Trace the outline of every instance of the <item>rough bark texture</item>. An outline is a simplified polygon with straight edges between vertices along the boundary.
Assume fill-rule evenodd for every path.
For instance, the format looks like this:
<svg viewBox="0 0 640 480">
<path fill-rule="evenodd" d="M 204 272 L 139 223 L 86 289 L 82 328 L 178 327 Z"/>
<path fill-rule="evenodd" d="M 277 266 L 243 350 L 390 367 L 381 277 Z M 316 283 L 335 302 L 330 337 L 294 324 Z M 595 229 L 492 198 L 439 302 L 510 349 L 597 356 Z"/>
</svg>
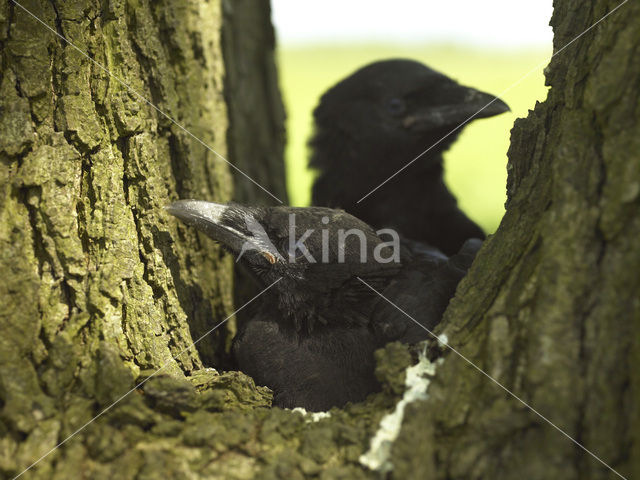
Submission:
<svg viewBox="0 0 640 480">
<path fill-rule="evenodd" d="M 241 203 L 253 205 L 276 205 L 280 201 L 287 205 L 287 198 L 283 160 L 285 139 L 284 125 L 285 113 L 279 91 L 275 57 L 275 35 L 271 24 L 269 2 L 257 0 L 223 0 L 222 46 L 225 63 L 225 96 L 227 103 L 230 124 L 227 139 L 229 153 L 235 165 L 245 172 L 251 172 L 251 177 L 269 192 L 266 192 L 233 170 L 234 190 L 233 199 Z M 259 289 L 243 270 L 235 268 L 234 301 L 237 306 L 243 306 L 259 293 Z M 253 306 L 249 305 L 235 316 L 238 322 L 244 321 L 251 316 Z M 231 332 L 235 331 L 235 324 L 230 326 Z"/>
<path fill-rule="evenodd" d="M 227 140 L 229 153 L 236 166 L 246 172 L 251 172 L 252 178 L 285 204 L 287 200 L 283 160 L 285 139 L 284 123 L 285 113 L 279 91 L 275 57 L 275 35 L 271 24 L 269 2 L 252 0 L 223 0 L 222 44 L 225 62 L 225 91 L 231 126 Z M 242 203 L 256 205 L 274 205 L 279 202 L 242 176 L 234 173 L 234 200 Z"/>
<path fill-rule="evenodd" d="M 211 337 L 200 349 L 177 354 L 231 311 L 231 264 L 213 244 L 164 215 L 161 207 L 172 198 L 195 197 L 224 201 L 232 197 L 229 166 L 10 2 L 0 5 L 0 268 L 4 275 L 0 289 L 0 475 L 14 477 L 166 362 L 168 366 L 28 471 L 23 478 L 381 478 L 359 462 L 384 415 L 394 410 L 405 388 L 405 370 L 417 356 L 405 346 L 394 344 L 379 352 L 378 373 L 385 391 L 318 421 L 297 413 L 270 408 L 270 393 L 239 372 L 218 373 L 202 366 L 217 365 L 224 338 Z M 514 127 L 510 154 L 507 213 L 497 233 L 487 242 L 448 311 L 441 329 L 457 349 L 628 478 L 640 477 L 639 412 L 640 311 L 640 105 L 640 5 L 633 0 L 554 59 L 548 69 L 549 98 Z M 271 30 L 264 2 L 216 2 L 165 2 L 25 2 L 26 7 L 210 145 L 281 196 L 282 111 L 275 87 Z M 402 429 L 382 467 L 392 478 L 615 478 L 612 473 L 446 348 L 425 393 L 407 405 Z M 553 22 L 558 49 L 615 6 L 615 1 L 557 1 Z M 270 204 L 269 197 L 234 177 L 239 200 Z M 256 105 L 258 122 L 252 121 L 250 105 Z"/>
<path fill-rule="evenodd" d="M 228 201 L 232 195 L 231 176 L 226 163 L 67 43 L 61 40 L 19 7 L 7 1 L 0 6 L 0 37 L 2 52 L 0 80 L 0 199 L 0 268 L 5 277 L 0 287 L 0 376 L 1 422 L 0 471 L 7 475 L 16 474 L 133 386 L 133 381 L 158 368 L 178 379 L 215 363 L 222 339 L 214 333 L 199 343 L 200 353 L 189 347 L 196 338 L 232 312 L 231 263 L 216 246 L 170 219 L 161 208 L 172 199 L 191 197 Z M 24 2 L 26 8 L 223 156 L 227 155 L 228 118 L 223 89 L 224 69 L 221 44 L 222 11 L 219 2 L 53 2 Z M 82 432 L 75 445 L 76 461 L 56 462 L 57 452 L 36 467 L 41 478 L 50 478 L 54 471 L 66 479 L 81 466 L 89 442 Z M 98 425 L 91 438 L 118 444 L 123 433 L 100 433 Z M 141 409 L 137 425 L 149 425 Z"/>
<path fill-rule="evenodd" d="M 510 150 L 507 212 L 495 236 L 488 240 L 448 311 L 442 328 L 455 348 L 627 478 L 640 478 L 640 376 L 637 367 L 640 356 L 640 92 L 640 3 L 631 1 L 553 59 L 546 73 L 549 90 L 548 99 L 513 127 Z M 448 351 L 428 391 L 429 400 L 414 406 L 394 450 L 397 478 L 409 476 L 452 479 L 525 478 L 601 479 L 618 477 L 453 353 Z M 554 44 L 556 51 L 616 6 L 620 2 L 557 0 L 552 21 L 555 34 Z"/>
</svg>

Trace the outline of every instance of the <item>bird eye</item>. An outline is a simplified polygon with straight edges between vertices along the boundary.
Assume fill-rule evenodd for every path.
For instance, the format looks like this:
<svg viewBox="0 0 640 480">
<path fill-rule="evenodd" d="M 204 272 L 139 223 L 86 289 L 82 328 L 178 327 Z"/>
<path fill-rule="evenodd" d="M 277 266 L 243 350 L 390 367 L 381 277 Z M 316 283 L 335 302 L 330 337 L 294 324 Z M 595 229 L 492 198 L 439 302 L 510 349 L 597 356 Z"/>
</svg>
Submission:
<svg viewBox="0 0 640 480">
<path fill-rule="evenodd" d="M 404 112 L 406 107 L 404 101 L 400 98 L 394 97 L 389 100 L 387 104 L 387 110 L 393 115 L 398 115 Z"/>
<path fill-rule="evenodd" d="M 277 259 L 276 258 L 272 253 L 264 251 L 265 252 L 262 252 L 263 257 L 271 264 L 275 264 Z"/>
</svg>

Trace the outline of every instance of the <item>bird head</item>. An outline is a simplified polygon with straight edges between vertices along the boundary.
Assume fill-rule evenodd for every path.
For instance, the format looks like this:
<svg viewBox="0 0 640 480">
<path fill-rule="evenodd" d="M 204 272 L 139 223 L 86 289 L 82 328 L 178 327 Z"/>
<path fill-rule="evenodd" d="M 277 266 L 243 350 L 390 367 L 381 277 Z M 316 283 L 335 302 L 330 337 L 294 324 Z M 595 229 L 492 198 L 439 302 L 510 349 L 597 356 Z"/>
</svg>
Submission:
<svg viewBox="0 0 640 480">
<path fill-rule="evenodd" d="M 196 200 L 180 200 L 165 207 L 168 212 L 223 245 L 262 287 L 273 286 L 264 296 L 280 312 L 283 326 L 290 326 L 299 331 L 310 331 L 318 325 L 327 325 L 337 322 L 367 323 L 371 302 L 366 302 L 371 292 L 357 277 L 380 287 L 385 286 L 400 269 L 400 241 L 394 231 L 376 232 L 368 225 L 343 211 L 320 207 L 297 208 L 293 207 L 252 207 L 235 204 L 228 205 Z"/>
<path fill-rule="evenodd" d="M 404 59 L 392 59 L 369 64 L 336 84 L 323 95 L 314 113 L 316 133 L 310 144 L 315 149 L 335 148 L 335 152 L 323 152 L 312 159 L 311 165 L 321 169 L 329 167 L 323 163 L 339 162 L 353 166 L 360 171 L 368 156 L 382 155 L 390 160 L 386 163 L 390 172 L 395 172 L 398 167 L 394 157 L 405 163 L 428 148 L 439 142 L 433 149 L 434 153 L 446 150 L 455 140 L 461 129 L 451 133 L 454 129 L 474 119 L 489 117 L 509 111 L 507 104 L 493 95 L 461 85 L 454 80 L 418 62 Z M 354 151 L 353 157 L 346 163 L 343 157 Z M 440 159 L 436 154 L 427 157 Z"/>
</svg>

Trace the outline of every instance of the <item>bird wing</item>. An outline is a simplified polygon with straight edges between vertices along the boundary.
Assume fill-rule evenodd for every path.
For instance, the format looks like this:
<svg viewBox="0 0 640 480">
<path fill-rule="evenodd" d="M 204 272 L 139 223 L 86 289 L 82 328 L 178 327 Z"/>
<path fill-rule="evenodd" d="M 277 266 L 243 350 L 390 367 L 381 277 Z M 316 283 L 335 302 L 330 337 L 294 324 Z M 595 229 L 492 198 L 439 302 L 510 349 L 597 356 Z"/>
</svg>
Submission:
<svg viewBox="0 0 640 480">
<path fill-rule="evenodd" d="M 438 251 L 433 252 L 429 247 L 414 242 L 412 246 L 413 258 L 403 271 L 396 277 L 382 293 L 385 298 L 380 298 L 374 309 L 371 325 L 380 344 L 385 344 L 392 341 L 397 341 L 412 344 L 430 337 L 429 331 L 433 330 L 441 320 L 442 316 L 455 292 L 457 285 L 466 274 L 482 242 L 476 239 L 471 239 L 466 242 L 458 254 L 448 258 Z"/>
</svg>

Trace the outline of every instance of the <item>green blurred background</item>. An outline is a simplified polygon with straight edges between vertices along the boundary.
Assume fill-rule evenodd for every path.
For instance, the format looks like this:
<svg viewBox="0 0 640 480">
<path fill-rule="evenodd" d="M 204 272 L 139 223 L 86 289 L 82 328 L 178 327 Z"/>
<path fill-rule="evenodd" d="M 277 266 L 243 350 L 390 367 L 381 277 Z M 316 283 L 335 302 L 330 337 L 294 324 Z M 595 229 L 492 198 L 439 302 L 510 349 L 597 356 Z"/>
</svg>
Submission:
<svg viewBox="0 0 640 480">
<path fill-rule="evenodd" d="M 287 111 L 287 129 L 288 141 L 286 156 L 288 190 L 291 204 L 297 206 L 307 206 L 310 200 L 310 189 L 314 174 L 306 168 L 309 155 L 307 142 L 312 132 L 312 111 L 325 90 L 360 67 L 375 60 L 398 57 L 415 59 L 446 74 L 461 83 L 499 96 L 508 103 L 512 111 L 494 118 L 477 120 L 467 126 L 455 144 L 446 154 L 445 166 L 447 183 L 458 199 L 462 209 L 489 233 L 494 232 L 504 212 L 507 152 L 511 128 L 516 117 L 525 117 L 538 100 L 543 101 L 547 93 L 542 72 L 551 55 L 550 48 L 518 49 L 505 50 L 455 46 L 430 45 L 390 46 L 372 44 L 349 46 L 338 45 L 320 46 L 306 45 L 281 47 L 278 54 L 280 80 Z"/>
</svg>

